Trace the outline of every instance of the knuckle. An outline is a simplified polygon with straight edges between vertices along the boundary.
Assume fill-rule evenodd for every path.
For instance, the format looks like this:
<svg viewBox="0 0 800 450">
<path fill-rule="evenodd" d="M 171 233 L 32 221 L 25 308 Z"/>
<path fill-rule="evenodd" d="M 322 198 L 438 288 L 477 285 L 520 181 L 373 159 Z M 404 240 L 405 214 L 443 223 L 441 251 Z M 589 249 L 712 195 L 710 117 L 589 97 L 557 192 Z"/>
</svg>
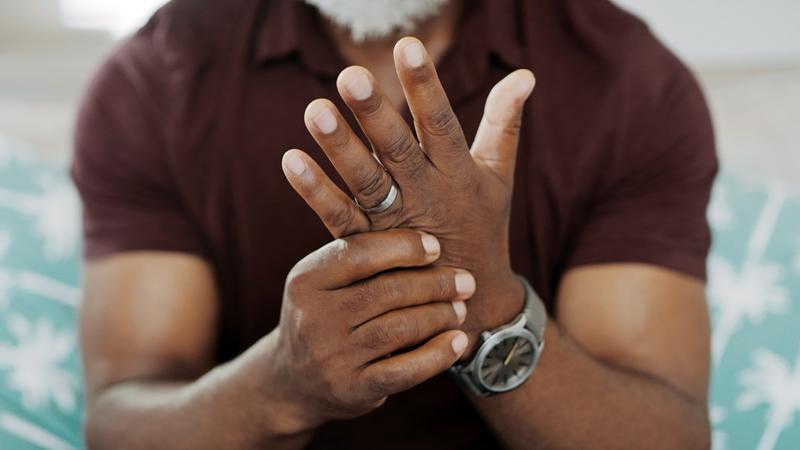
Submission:
<svg viewBox="0 0 800 450">
<path fill-rule="evenodd" d="M 404 131 L 398 133 L 390 142 L 386 147 L 384 153 L 387 159 L 391 162 L 398 165 L 411 165 L 410 169 L 417 169 L 421 168 L 424 161 L 422 159 L 422 153 L 418 150 L 418 146 L 416 140 L 410 132 Z"/>
<path fill-rule="evenodd" d="M 449 105 L 448 105 L 437 108 L 424 122 L 424 125 L 427 133 L 438 136 L 448 136 L 454 134 L 454 132 L 458 130 L 459 125 L 455 115 Z"/>
<path fill-rule="evenodd" d="M 406 70 L 406 75 L 411 83 L 419 85 L 425 85 L 433 80 L 431 69 L 425 65 L 419 66 L 421 67 L 410 68 Z"/>
<path fill-rule="evenodd" d="M 337 230 L 348 229 L 355 219 L 355 213 L 353 209 L 354 208 L 342 206 L 330 211 L 325 218 L 325 222 L 332 228 Z"/>
<path fill-rule="evenodd" d="M 375 168 L 363 174 L 358 181 L 356 188 L 359 193 L 364 197 L 369 198 L 375 197 L 377 195 L 383 194 L 383 190 L 388 186 L 387 180 L 387 175 L 384 169 L 377 164 Z"/>
<path fill-rule="evenodd" d="M 434 291 L 434 295 L 436 299 L 447 299 L 453 297 L 454 291 L 454 284 L 453 279 L 454 275 L 449 271 L 441 273 L 435 278 L 433 287 Z"/>
<path fill-rule="evenodd" d="M 392 393 L 395 391 L 396 382 L 394 374 L 390 371 L 382 371 L 368 377 L 366 383 L 368 389 L 373 393 L 382 396 Z"/>
<path fill-rule="evenodd" d="M 342 238 L 338 238 L 327 244 L 329 255 L 329 259 L 338 262 L 343 260 L 356 258 L 360 256 L 363 250 L 362 245 L 356 237 L 346 237 Z"/>
<path fill-rule="evenodd" d="M 369 328 L 366 332 L 364 345 L 371 350 L 382 350 L 388 347 L 394 340 L 393 336 L 386 326 L 377 325 Z"/>
<path fill-rule="evenodd" d="M 368 285 L 364 285 L 352 290 L 352 293 L 343 300 L 342 305 L 345 310 L 350 313 L 354 313 L 362 311 L 369 303 L 372 298 L 371 289 Z"/>
<path fill-rule="evenodd" d="M 331 150 L 338 152 L 345 152 L 351 143 L 352 137 L 351 133 L 343 127 L 340 126 L 332 135 L 328 137 Z"/>
<path fill-rule="evenodd" d="M 384 97 L 380 95 L 372 95 L 368 99 L 358 102 L 356 106 L 359 115 L 365 118 L 372 118 L 377 116 L 381 114 L 384 107 Z"/>
<path fill-rule="evenodd" d="M 422 335 L 422 330 L 419 321 L 415 318 L 408 314 L 399 314 L 387 320 L 387 324 L 388 334 L 393 342 L 392 343 L 403 345 L 407 345 L 418 341 Z"/>
<path fill-rule="evenodd" d="M 346 260 L 354 273 L 361 273 L 369 270 L 372 265 L 371 262 L 374 256 L 369 245 L 368 241 L 364 242 L 359 236 L 354 236 L 351 238 L 345 238 L 347 249 L 341 253 L 337 262 Z"/>
<path fill-rule="evenodd" d="M 310 361 L 319 361 L 319 354 L 316 352 L 312 343 L 314 341 L 315 327 L 309 325 L 306 315 L 302 311 L 298 310 L 293 315 L 293 326 L 296 338 L 303 348 L 307 349 L 307 353 Z"/>
<path fill-rule="evenodd" d="M 409 264 L 413 264 L 417 262 L 422 262 L 426 260 L 427 255 L 421 241 L 420 235 L 413 231 L 401 235 L 405 238 L 398 241 L 397 246 L 399 258 Z"/>
<path fill-rule="evenodd" d="M 285 295 L 293 299 L 299 297 L 302 290 L 303 286 L 307 284 L 308 276 L 309 276 L 303 264 L 297 263 L 290 271 L 286 278 L 285 287 Z"/>
<path fill-rule="evenodd" d="M 397 277 L 390 275 L 386 275 L 375 279 L 375 285 L 373 288 L 373 299 L 389 300 L 403 296 L 404 288 L 404 284 L 397 279 Z"/>
</svg>

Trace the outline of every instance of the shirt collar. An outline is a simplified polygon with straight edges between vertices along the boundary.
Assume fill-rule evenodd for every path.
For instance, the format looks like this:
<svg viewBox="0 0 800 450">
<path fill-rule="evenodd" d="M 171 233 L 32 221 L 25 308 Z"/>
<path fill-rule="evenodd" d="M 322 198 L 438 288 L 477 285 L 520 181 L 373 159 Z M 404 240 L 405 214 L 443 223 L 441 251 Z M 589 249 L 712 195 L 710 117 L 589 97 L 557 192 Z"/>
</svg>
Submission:
<svg viewBox="0 0 800 450">
<path fill-rule="evenodd" d="M 490 56 L 494 56 L 510 69 L 519 68 L 524 62 L 518 18 L 519 0 L 465 0 L 464 16 L 443 64 L 454 65 L 450 81 L 465 87 L 481 80 L 488 70 Z M 319 75 L 335 78 L 345 65 L 344 59 L 322 30 L 319 16 L 313 8 L 301 0 L 267 0 L 262 10 L 262 18 L 257 21 L 253 54 L 256 62 L 263 64 L 289 57 L 299 57 L 306 67 Z"/>
</svg>

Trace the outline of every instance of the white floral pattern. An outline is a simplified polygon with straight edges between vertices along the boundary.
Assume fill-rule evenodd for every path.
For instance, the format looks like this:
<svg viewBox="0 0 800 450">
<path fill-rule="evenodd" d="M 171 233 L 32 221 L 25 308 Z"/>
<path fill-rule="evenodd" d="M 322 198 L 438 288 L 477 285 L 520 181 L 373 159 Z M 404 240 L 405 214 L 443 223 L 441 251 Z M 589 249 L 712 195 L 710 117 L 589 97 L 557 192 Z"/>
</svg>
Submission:
<svg viewBox="0 0 800 450">
<path fill-rule="evenodd" d="M 40 164 L 22 144 L 0 135 L 0 449 L 70 449 L 83 448 L 81 433 L 81 417 L 83 413 L 83 397 L 76 342 L 76 308 L 79 296 L 78 287 L 80 252 L 80 212 L 77 197 L 63 169 Z"/>
<path fill-rule="evenodd" d="M 24 405 L 30 409 L 38 409 L 46 405 L 51 398 L 63 412 L 72 412 L 75 408 L 76 400 L 74 391 L 78 381 L 75 374 L 64 369 L 60 366 L 74 351 L 75 340 L 73 330 L 56 331 L 53 322 L 45 318 L 39 318 L 34 323 L 17 313 L 10 313 L 6 319 L 7 328 L 16 341 L 15 344 L 0 343 L 0 367 L 9 368 L 5 381 L 6 385 L 20 393 Z"/>
<path fill-rule="evenodd" d="M 720 361 L 732 335 L 741 326 L 744 318 L 754 325 L 761 324 L 768 314 L 785 314 L 788 308 L 789 300 L 787 288 L 782 283 L 784 268 L 776 264 L 752 262 L 739 271 L 734 268 L 732 263 L 717 256 L 711 256 L 709 263 L 709 272 L 708 295 L 711 306 L 717 310 L 717 318 L 712 343 L 715 361 Z"/>
<path fill-rule="evenodd" d="M 800 273 L 797 269 L 800 258 L 800 238 L 795 233 L 787 234 L 785 230 L 800 230 L 800 197 L 783 186 L 772 184 L 732 183 L 724 177 L 715 189 L 709 212 L 709 221 L 714 232 L 714 246 L 709 263 L 708 296 L 714 324 L 712 343 L 714 355 L 714 373 L 710 408 L 714 450 L 754 449 L 761 450 L 794 450 L 800 448 L 800 427 L 793 427 L 795 414 L 800 410 L 800 355 L 792 368 L 789 362 L 800 341 L 800 297 Z M 742 356 L 748 355 L 750 364 L 745 365 Z"/>
<path fill-rule="evenodd" d="M 789 362 L 780 355 L 764 348 L 759 348 L 753 354 L 752 360 L 753 365 L 741 372 L 739 377 L 744 389 L 737 399 L 737 408 L 745 411 L 761 404 L 767 404 L 769 409 L 765 417 L 767 424 L 758 444 L 757 450 L 772 450 L 775 446 L 781 432 L 792 424 L 795 412 L 800 411 L 800 352 L 795 362 L 794 368 L 790 367 Z"/>
<path fill-rule="evenodd" d="M 64 179 L 56 180 L 52 175 L 44 173 L 37 176 L 37 183 L 42 193 L 38 195 L 27 195 L 0 188 L 0 205 L 17 210 L 31 219 L 36 233 L 44 242 L 43 251 L 46 258 L 51 261 L 57 261 L 73 255 L 77 249 L 80 233 L 80 226 L 78 200 L 73 188 Z"/>
</svg>

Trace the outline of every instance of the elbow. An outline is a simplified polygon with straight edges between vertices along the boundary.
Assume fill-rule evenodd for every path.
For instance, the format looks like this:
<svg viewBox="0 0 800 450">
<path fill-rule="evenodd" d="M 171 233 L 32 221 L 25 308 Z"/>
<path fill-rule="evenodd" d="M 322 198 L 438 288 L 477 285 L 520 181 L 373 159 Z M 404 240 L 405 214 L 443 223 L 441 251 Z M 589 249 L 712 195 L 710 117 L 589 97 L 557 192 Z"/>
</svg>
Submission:
<svg viewBox="0 0 800 450">
<path fill-rule="evenodd" d="M 694 448 L 705 450 L 710 450 L 712 443 L 712 432 L 710 423 L 706 414 L 699 422 L 700 422 L 697 426 L 697 430 L 695 433 L 695 437 L 696 447 Z"/>
<path fill-rule="evenodd" d="M 705 408 L 698 407 L 696 413 L 692 415 L 690 423 L 685 423 L 685 432 L 684 434 L 686 442 L 678 448 L 685 449 L 710 450 L 712 442 L 712 428 L 707 414 Z"/>
<path fill-rule="evenodd" d="M 106 427 L 96 408 L 87 400 L 86 411 L 83 424 L 83 435 L 86 447 L 87 450 L 103 450 L 111 447 L 104 437 L 104 430 Z"/>
</svg>

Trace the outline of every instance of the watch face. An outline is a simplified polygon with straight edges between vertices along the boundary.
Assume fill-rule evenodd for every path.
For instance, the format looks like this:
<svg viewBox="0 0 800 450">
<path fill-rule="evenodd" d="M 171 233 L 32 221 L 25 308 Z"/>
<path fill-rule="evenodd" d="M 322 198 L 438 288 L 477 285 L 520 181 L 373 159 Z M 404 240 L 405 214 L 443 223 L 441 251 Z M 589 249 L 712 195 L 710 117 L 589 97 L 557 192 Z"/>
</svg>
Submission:
<svg viewBox="0 0 800 450">
<path fill-rule="evenodd" d="M 486 354 L 478 370 L 478 378 L 485 387 L 491 391 L 500 392 L 513 389 L 525 381 L 533 369 L 536 359 L 536 351 L 534 343 L 530 337 L 526 336 L 513 335 L 505 338 L 494 345 Z"/>
</svg>

